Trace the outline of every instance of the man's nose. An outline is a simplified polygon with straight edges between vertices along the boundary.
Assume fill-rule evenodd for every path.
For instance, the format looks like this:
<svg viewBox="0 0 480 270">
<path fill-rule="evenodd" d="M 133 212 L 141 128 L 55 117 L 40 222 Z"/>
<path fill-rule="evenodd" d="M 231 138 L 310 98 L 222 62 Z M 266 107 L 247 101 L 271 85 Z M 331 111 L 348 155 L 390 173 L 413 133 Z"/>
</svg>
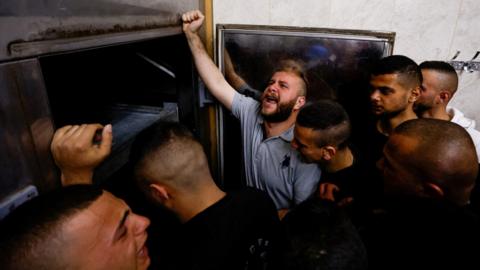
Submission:
<svg viewBox="0 0 480 270">
<path fill-rule="evenodd" d="M 268 86 L 267 90 L 271 92 L 278 92 L 278 85 L 276 83 L 272 83 L 272 84 Z"/>
<path fill-rule="evenodd" d="M 140 234 L 138 233 L 143 233 L 148 227 L 150 224 L 150 220 L 146 217 L 139 215 L 133 214 L 135 215 L 134 219 L 135 217 L 136 224 L 135 233 Z"/>
<path fill-rule="evenodd" d="M 370 94 L 370 98 L 373 102 L 375 99 L 375 101 L 379 100 L 379 91 L 375 90 Z"/>
</svg>

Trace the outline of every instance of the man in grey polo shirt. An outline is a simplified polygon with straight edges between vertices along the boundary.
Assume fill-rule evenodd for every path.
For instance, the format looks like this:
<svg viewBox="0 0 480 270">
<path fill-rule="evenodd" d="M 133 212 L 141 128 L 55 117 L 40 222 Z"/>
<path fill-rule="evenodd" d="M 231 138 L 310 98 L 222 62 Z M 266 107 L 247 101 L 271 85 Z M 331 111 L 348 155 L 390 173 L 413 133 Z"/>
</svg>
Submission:
<svg viewBox="0 0 480 270">
<path fill-rule="evenodd" d="M 228 83 L 207 53 L 197 32 L 202 25 L 205 16 L 199 11 L 191 11 L 182 15 L 183 29 L 187 38 L 198 72 L 212 94 L 241 121 L 244 162 L 247 185 L 265 190 L 274 201 L 281 217 L 290 208 L 309 197 L 316 189 L 320 176 L 320 171 L 317 165 L 302 163 L 298 153 L 290 146 L 290 142 L 293 138 L 293 129 L 298 111 L 305 103 L 306 85 L 301 68 L 294 64 L 283 66 L 275 71 L 262 95 L 260 103 L 253 99 L 237 93 Z"/>
</svg>

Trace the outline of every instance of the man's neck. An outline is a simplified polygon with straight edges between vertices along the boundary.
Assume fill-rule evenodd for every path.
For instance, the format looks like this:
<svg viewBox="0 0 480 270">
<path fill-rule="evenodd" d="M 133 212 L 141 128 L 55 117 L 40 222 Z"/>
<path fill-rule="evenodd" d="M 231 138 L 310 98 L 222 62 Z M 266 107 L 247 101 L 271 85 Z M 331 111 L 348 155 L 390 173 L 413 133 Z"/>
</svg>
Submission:
<svg viewBox="0 0 480 270">
<path fill-rule="evenodd" d="M 349 167 L 353 165 L 354 160 L 354 156 L 349 147 L 345 147 L 345 148 L 341 150 L 337 150 L 337 152 L 331 161 L 325 166 L 325 170 L 330 173 L 334 173 L 341 170 Z"/>
<path fill-rule="evenodd" d="M 377 130 L 381 133 L 387 136 L 389 136 L 396 127 L 407 120 L 416 119 L 418 118 L 411 107 L 408 107 L 408 108 L 395 116 L 390 118 L 386 118 L 384 117 L 379 119 L 377 123 Z"/>
<path fill-rule="evenodd" d="M 429 118 L 438 119 L 442 120 L 451 121 L 452 116 L 449 115 L 447 111 L 446 106 L 441 106 L 437 107 L 434 107 L 430 109 L 423 112 L 421 116 L 423 118 Z"/>
<path fill-rule="evenodd" d="M 296 118 L 296 114 L 292 113 L 287 120 L 280 122 L 271 122 L 265 121 L 263 125 L 265 134 L 265 138 L 268 138 L 281 135 L 283 133 L 293 126 L 295 123 Z"/>
<path fill-rule="evenodd" d="M 226 193 L 219 189 L 213 181 L 213 179 L 210 179 L 205 186 L 202 187 L 194 193 L 187 191 L 182 194 L 178 196 L 174 211 L 179 218 L 182 223 L 185 223 L 209 207 L 213 205 L 222 199 L 226 194 Z"/>
</svg>

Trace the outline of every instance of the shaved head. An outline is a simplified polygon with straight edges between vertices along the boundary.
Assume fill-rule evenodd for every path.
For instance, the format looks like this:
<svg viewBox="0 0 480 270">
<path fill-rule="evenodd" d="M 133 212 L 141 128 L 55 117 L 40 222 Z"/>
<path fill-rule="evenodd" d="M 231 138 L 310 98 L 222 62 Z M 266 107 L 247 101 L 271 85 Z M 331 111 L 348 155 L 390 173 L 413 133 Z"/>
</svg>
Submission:
<svg viewBox="0 0 480 270">
<path fill-rule="evenodd" d="M 438 92 L 444 90 L 449 92 L 452 96 L 456 91 L 458 87 L 458 76 L 454 68 L 449 64 L 445 62 L 441 61 L 425 61 L 420 64 L 420 68 L 423 72 L 423 70 L 434 71 L 435 77 L 435 87 Z"/>
<path fill-rule="evenodd" d="M 408 169 L 409 169 L 413 179 L 417 184 L 426 183 L 432 183 L 441 188 L 446 198 L 451 201 L 460 205 L 466 204 L 470 198 L 470 193 L 473 188 L 478 171 L 478 161 L 473 142 L 469 134 L 461 126 L 447 121 L 432 119 L 417 119 L 404 122 L 396 128 L 390 139 L 385 149 L 391 153 L 402 152 L 404 157 L 398 160 Z M 400 145 L 404 149 L 399 149 Z"/>
<path fill-rule="evenodd" d="M 193 191 L 202 184 L 203 176 L 210 175 L 207 159 L 201 145 L 187 128 L 177 123 L 165 123 L 161 122 L 143 131 L 137 139 L 136 143 L 133 148 L 132 153 L 135 165 L 135 170 L 137 177 L 140 181 L 141 186 L 147 186 L 153 183 L 159 183 L 183 190 L 189 190 Z"/>
</svg>

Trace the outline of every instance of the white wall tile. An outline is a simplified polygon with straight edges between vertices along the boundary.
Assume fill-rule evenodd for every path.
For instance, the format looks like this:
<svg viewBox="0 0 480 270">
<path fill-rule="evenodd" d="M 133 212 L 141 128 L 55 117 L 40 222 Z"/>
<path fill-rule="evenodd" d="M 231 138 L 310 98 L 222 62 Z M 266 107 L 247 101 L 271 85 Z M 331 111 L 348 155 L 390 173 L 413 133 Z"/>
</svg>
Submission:
<svg viewBox="0 0 480 270">
<path fill-rule="evenodd" d="M 392 27 L 397 34 L 394 52 L 397 54 L 404 54 L 418 61 L 430 59 L 446 59 L 449 54 L 449 47 L 453 37 L 461 1 L 443 0 L 432 1 L 428 0 L 396 0 L 394 17 L 394 21 Z"/>
<path fill-rule="evenodd" d="M 330 20 L 331 10 L 331 4 L 332 0 L 297 0 L 293 1 L 289 0 L 272 0 L 270 5 L 271 11 L 271 19 L 270 24 L 275 25 L 300 26 L 307 27 L 328 27 Z"/>
<path fill-rule="evenodd" d="M 456 60 L 469 60 L 472 58 L 476 51 L 480 50 L 480 3 L 476 0 L 463 0 L 462 6 L 459 14 L 455 33 L 448 58 L 452 57 L 458 49 L 462 52 L 460 54 Z M 453 105 L 461 109 L 467 116 L 476 120 L 478 130 L 480 127 L 480 71 L 472 73 L 462 72 L 460 78 L 459 88 L 451 103 Z M 476 61 L 480 61 L 479 57 Z"/>
<path fill-rule="evenodd" d="M 475 129 L 480 130 L 480 72 L 475 72 L 473 73 L 464 73 L 460 75 L 459 88 L 450 103 L 453 106 L 460 109 L 466 116 L 475 120 L 477 124 Z"/>
<path fill-rule="evenodd" d="M 477 0 L 463 0 L 462 6 L 458 18 L 457 25 L 451 48 L 449 56 L 453 56 L 458 49 L 462 52 L 457 59 L 468 60 L 472 58 L 476 51 L 480 50 L 480 2 Z"/>
<path fill-rule="evenodd" d="M 270 7 L 270 0 L 244 0 L 240 1 L 236 0 L 214 0 L 213 3 L 214 23 L 229 24 L 250 24 L 265 25 L 269 23 Z"/>
<path fill-rule="evenodd" d="M 334 28 L 371 30 L 385 31 L 391 31 L 393 14 L 394 13 L 395 1 L 375 0 L 336 0 L 332 2 L 332 14 L 330 26 Z"/>
</svg>

